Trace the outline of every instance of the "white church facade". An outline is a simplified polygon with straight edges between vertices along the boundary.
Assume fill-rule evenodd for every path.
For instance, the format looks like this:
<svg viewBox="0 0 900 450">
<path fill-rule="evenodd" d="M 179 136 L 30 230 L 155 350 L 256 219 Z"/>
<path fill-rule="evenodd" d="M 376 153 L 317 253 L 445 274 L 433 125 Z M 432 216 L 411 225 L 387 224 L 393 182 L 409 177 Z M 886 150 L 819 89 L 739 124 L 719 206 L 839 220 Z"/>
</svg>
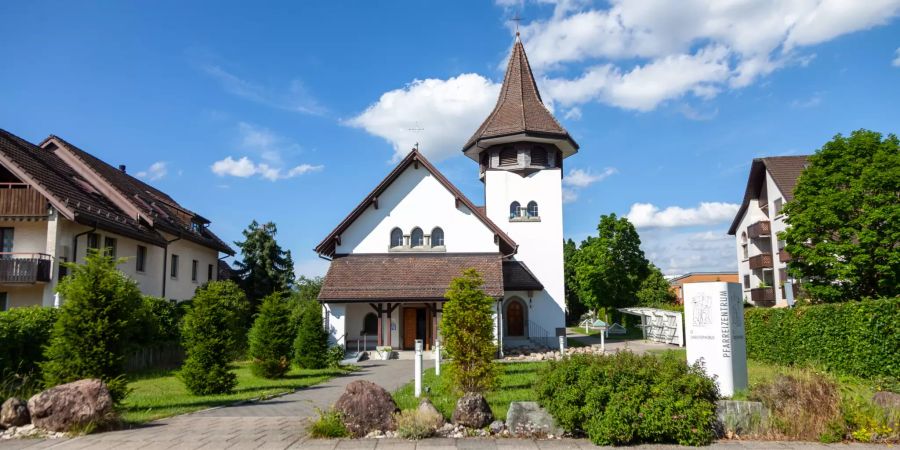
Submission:
<svg viewBox="0 0 900 450">
<path fill-rule="evenodd" d="M 331 260 L 319 297 L 325 311 L 332 342 L 353 349 L 379 345 L 411 350 L 416 339 L 422 339 L 429 350 L 439 335 L 440 316 L 445 293 L 451 281 L 467 268 L 475 268 L 484 279 L 484 292 L 495 300 L 494 329 L 501 348 L 533 343 L 550 344 L 556 329 L 564 326 L 565 310 L 563 267 L 562 179 L 564 159 L 577 153 L 578 145 L 544 106 L 521 42 L 516 38 L 497 104 L 492 112 L 461 150 L 478 164 L 480 180 L 484 183 L 484 207 L 473 204 L 417 150 L 412 150 L 314 250 L 321 256 Z"/>
</svg>

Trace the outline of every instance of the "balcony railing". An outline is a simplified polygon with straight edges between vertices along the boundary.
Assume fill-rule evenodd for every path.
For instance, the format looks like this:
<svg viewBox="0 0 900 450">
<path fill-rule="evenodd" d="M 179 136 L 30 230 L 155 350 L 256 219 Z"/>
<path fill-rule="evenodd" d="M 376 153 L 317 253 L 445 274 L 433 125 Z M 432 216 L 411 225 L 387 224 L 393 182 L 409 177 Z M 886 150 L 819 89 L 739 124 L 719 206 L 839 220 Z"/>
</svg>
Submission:
<svg viewBox="0 0 900 450">
<path fill-rule="evenodd" d="M 761 287 L 759 288 L 754 288 L 750 290 L 750 298 L 754 305 L 759 306 L 775 306 L 775 287 Z"/>
<path fill-rule="evenodd" d="M 771 253 L 763 253 L 749 258 L 749 267 L 751 270 L 756 269 L 773 268 L 773 259 Z"/>
<path fill-rule="evenodd" d="M 49 282 L 51 271 L 51 256 L 39 253 L 18 253 L 0 252 L 0 283 L 9 284 L 31 284 L 39 282 Z"/>
<path fill-rule="evenodd" d="M 40 193 L 28 185 L 23 183 L 0 183 L 0 216 L 11 217 L 36 217 L 47 216 L 48 211 L 47 206 L 47 202 Z"/>
<path fill-rule="evenodd" d="M 771 235 L 771 223 L 767 220 L 762 220 L 764 221 L 759 221 L 749 226 L 747 230 L 748 232 L 748 236 L 752 239 Z"/>
<path fill-rule="evenodd" d="M 778 253 L 780 262 L 784 263 L 787 262 L 791 261 L 791 256 L 784 248 L 780 249 Z"/>
</svg>

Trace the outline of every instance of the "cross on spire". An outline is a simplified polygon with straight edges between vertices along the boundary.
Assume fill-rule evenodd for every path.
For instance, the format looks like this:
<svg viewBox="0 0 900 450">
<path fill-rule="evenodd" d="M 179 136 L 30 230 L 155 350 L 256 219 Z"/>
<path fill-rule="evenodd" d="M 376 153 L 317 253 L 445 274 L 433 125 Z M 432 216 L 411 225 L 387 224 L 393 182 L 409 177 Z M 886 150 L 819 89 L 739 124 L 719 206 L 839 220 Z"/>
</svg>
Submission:
<svg viewBox="0 0 900 450">
<path fill-rule="evenodd" d="M 518 11 L 517 11 L 514 17 L 510 19 L 510 21 L 514 21 L 516 23 L 515 28 L 516 26 L 516 36 L 519 37 L 519 27 L 520 23 L 523 18 L 520 15 Z"/>
</svg>

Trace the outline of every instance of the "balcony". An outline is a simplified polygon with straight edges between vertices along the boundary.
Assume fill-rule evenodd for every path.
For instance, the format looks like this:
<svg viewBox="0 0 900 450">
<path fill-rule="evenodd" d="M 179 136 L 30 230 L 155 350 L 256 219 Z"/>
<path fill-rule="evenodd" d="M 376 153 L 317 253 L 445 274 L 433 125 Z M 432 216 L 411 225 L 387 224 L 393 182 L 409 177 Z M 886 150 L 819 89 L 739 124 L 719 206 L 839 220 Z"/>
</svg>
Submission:
<svg viewBox="0 0 900 450">
<path fill-rule="evenodd" d="M 45 217 L 48 213 L 47 202 L 39 192 L 26 184 L 22 183 L 0 183 L 0 217 Z"/>
<path fill-rule="evenodd" d="M 784 263 L 787 262 L 791 261 L 791 256 L 784 248 L 780 249 L 778 253 L 780 262 Z"/>
<path fill-rule="evenodd" d="M 771 235 L 771 223 L 767 220 L 763 220 L 755 223 L 749 226 L 747 230 L 749 238 L 753 239 L 757 238 Z"/>
<path fill-rule="evenodd" d="M 40 282 L 49 282 L 51 271 L 51 259 L 49 255 L 37 253 L 14 253 L 0 252 L 0 284 L 32 284 Z"/>
<path fill-rule="evenodd" d="M 759 288 L 754 288 L 750 290 L 750 299 L 755 306 L 775 306 L 775 287 L 761 287 Z"/>
<path fill-rule="evenodd" d="M 749 260 L 749 268 L 752 270 L 756 269 L 773 268 L 773 261 L 772 254 L 768 253 L 763 253 L 758 255 L 750 257 Z"/>
</svg>

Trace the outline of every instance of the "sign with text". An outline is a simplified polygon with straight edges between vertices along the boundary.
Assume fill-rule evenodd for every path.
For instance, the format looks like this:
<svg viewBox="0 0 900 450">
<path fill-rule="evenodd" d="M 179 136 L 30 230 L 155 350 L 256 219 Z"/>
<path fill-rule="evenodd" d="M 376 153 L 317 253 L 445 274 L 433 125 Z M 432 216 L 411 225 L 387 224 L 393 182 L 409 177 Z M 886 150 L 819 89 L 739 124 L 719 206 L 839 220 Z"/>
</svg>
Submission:
<svg viewBox="0 0 900 450">
<path fill-rule="evenodd" d="M 715 282 L 689 283 L 683 285 L 683 292 L 686 330 L 687 358 L 688 365 L 699 361 L 708 375 L 715 377 L 722 396 L 732 396 L 736 390 L 743 390 L 747 388 L 748 382 L 745 333 L 743 315 L 743 299 L 741 285 L 737 283 Z"/>
</svg>

